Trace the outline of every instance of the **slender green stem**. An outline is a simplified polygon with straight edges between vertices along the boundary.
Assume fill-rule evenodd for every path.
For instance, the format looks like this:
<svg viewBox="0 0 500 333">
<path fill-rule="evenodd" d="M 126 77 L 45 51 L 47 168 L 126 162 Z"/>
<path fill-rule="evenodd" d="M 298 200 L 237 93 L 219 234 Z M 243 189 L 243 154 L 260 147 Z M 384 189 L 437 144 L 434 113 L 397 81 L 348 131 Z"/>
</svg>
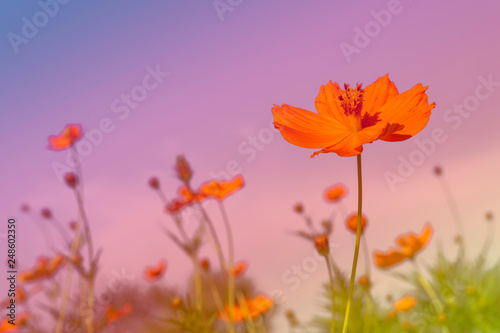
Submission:
<svg viewBox="0 0 500 333">
<path fill-rule="evenodd" d="M 235 299 L 234 295 L 235 291 L 235 277 L 233 273 L 234 263 L 235 265 L 234 252 L 234 242 L 231 228 L 227 213 L 222 202 L 218 201 L 219 206 L 221 213 L 225 226 L 227 235 L 229 258 L 229 264 L 228 298 L 229 314 L 230 332 L 234 332 L 234 303 Z"/>
<path fill-rule="evenodd" d="M 357 227 L 356 240 L 354 256 L 353 261 L 347 302 L 343 328 L 343 333 L 346 333 L 347 331 L 349 316 L 353 293 L 356 273 L 357 264 L 358 260 L 361 236 L 362 207 L 362 176 L 361 169 L 362 171 L 361 157 L 360 153 L 357 157 L 357 165 L 358 187 L 358 206 Z"/>
<path fill-rule="evenodd" d="M 371 268 L 370 259 L 369 250 L 368 245 L 366 239 L 366 235 L 363 235 L 362 238 L 362 246 L 364 251 L 364 255 L 366 263 L 366 274 L 369 278 L 370 276 L 370 266 Z"/>
<path fill-rule="evenodd" d="M 63 331 L 67 307 L 69 300 L 69 296 L 72 282 L 73 266 L 72 264 L 68 266 L 67 274 L 64 286 L 64 291 L 63 291 L 61 307 L 59 313 L 58 319 L 56 324 L 56 328 L 55 333 L 62 333 Z M 70 257 L 73 261 L 78 251 L 80 244 L 79 244 L 81 236 L 81 221 L 79 221 L 76 226 L 75 238 L 72 244 Z"/>
<path fill-rule="evenodd" d="M 335 318 L 336 311 L 335 306 L 335 300 L 334 285 L 334 281 L 332 265 L 330 259 L 331 258 L 327 255 L 324 256 L 326 262 L 329 275 L 331 293 L 332 305 L 332 312 L 331 327 L 330 332 L 333 333 L 335 332 L 335 327 L 336 323 Z"/>
<path fill-rule="evenodd" d="M 222 250 L 218 236 L 214 226 L 203 206 L 199 201 L 195 201 L 196 204 L 200 210 L 202 214 L 203 219 L 207 225 L 208 225 L 211 236 L 214 242 L 215 247 L 219 260 L 222 272 L 228 272 L 226 263 L 223 255 Z M 192 189 L 189 185 L 190 184 L 186 184 L 186 185 L 193 196 L 195 192 Z"/>
<path fill-rule="evenodd" d="M 465 241 L 464 237 L 465 233 L 464 227 L 459 210 L 450 187 L 447 181 L 444 177 L 444 174 L 439 176 L 442 188 L 454 219 L 460 239 L 460 249 L 459 258 L 462 258 L 465 254 Z"/>
<path fill-rule="evenodd" d="M 77 189 L 75 192 L 79 209 L 80 215 L 82 219 L 84 229 L 84 233 L 86 237 L 88 251 L 89 269 L 88 278 L 87 276 L 88 284 L 88 312 L 87 325 L 88 333 L 94 333 L 94 292 L 95 284 L 94 286 L 95 278 L 96 266 L 97 264 L 94 260 L 94 252 L 93 243 L 88 220 L 85 211 L 83 202 L 83 198 L 81 192 Z"/>
<path fill-rule="evenodd" d="M 424 278 L 420 272 L 420 268 L 416 260 L 413 259 L 411 260 L 416 270 L 417 278 L 419 282 L 430 298 L 435 308 L 438 315 L 442 313 L 444 309 L 436 293 L 428 281 Z"/>
</svg>

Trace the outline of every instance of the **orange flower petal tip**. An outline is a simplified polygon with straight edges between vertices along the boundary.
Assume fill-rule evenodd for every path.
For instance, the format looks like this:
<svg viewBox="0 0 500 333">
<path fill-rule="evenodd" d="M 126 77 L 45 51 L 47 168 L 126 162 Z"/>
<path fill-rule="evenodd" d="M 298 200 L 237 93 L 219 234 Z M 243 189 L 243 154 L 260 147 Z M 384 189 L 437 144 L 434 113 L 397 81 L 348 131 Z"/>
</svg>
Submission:
<svg viewBox="0 0 500 333">
<path fill-rule="evenodd" d="M 157 281 L 163 275 L 167 265 L 166 261 L 162 259 L 162 260 L 159 261 L 157 265 L 153 266 L 149 266 L 145 268 L 144 272 L 146 280 L 150 281 L 151 282 Z"/>
<path fill-rule="evenodd" d="M 213 180 L 200 186 L 199 192 L 202 196 L 207 197 L 213 197 L 221 201 L 225 199 L 229 195 L 240 189 L 244 186 L 244 181 L 243 176 L 239 175 L 228 181 L 221 181 Z"/>
<path fill-rule="evenodd" d="M 245 261 L 238 261 L 234 266 L 231 271 L 231 273 L 235 276 L 240 276 L 244 273 L 245 273 L 248 268 L 248 263 Z"/>
<path fill-rule="evenodd" d="M 330 82 L 321 87 L 315 103 L 317 113 L 284 104 L 280 107 L 275 105 L 272 109 L 275 127 L 280 131 L 285 140 L 295 145 L 306 148 L 322 148 L 311 156 L 312 157 L 321 153 L 336 153 L 340 156 L 357 156 L 363 151 L 363 145 L 379 139 L 386 141 L 400 141 L 408 139 L 422 130 L 428 122 L 431 110 L 435 107 L 435 103 L 429 104 L 425 92 L 427 88 L 418 83 L 411 89 L 400 94 L 396 87 L 387 74 L 365 88 L 359 83 L 354 88 L 344 83 L 344 89 L 340 88 L 339 84 Z"/>
<path fill-rule="evenodd" d="M 355 233 L 357 233 L 357 220 L 358 216 L 357 213 L 352 213 L 346 220 L 346 227 L 350 230 Z M 367 224 L 367 219 L 365 215 L 363 214 L 362 213 L 361 222 L 361 232 L 363 232 L 364 231 Z"/>
<path fill-rule="evenodd" d="M 430 224 L 426 224 L 421 233 L 417 235 L 411 232 L 398 237 L 396 241 L 399 246 L 398 248 L 390 248 L 387 252 L 375 251 L 374 254 L 374 261 L 377 266 L 381 268 L 386 268 L 397 264 L 406 259 L 411 259 L 428 244 L 433 233 L 433 230 Z"/>
<path fill-rule="evenodd" d="M 48 141 L 49 139 L 49 148 L 57 151 L 66 149 L 72 146 L 74 143 L 76 141 L 82 137 L 82 129 L 80 125 L 75 124 L 71 124 L 66 126 L 60 134 L 56 136 L 49 136 Z"/>
<path fill-rule="evenodd" d="M 347 189 L 344 185 L 340 184 L 338 184 L 330 187 L 325 190 L 324 197 L 327 202 L 337 202 L 339 201 L 347 195 Z"/>
<path fill-rule="evenodd" d="M 254 319 L 268 311 L 273 306 L 274 302 L 271 298 L 263 295 L 259 295 L 252 299 L 245 298 L 241 304 L 234 305 L 232 313 L 232 318 L 234 322 L 242 322 L 246 319 Z M 218 318 L 225 321 L 229 321 L 230 315 L 230 310 L 228 305 L 226 305 L 224 311 L 224 312 L 218 314 Z"/>
<path fill-rule="evenodd" d="M 394 308 L 398 311 L 402 312 L 406 312 L 410 310 L 415 307 L 418 302 L 418 300 L 414 297 L 410 296 L 406 296 L 394 302 Z"/>
</svg>

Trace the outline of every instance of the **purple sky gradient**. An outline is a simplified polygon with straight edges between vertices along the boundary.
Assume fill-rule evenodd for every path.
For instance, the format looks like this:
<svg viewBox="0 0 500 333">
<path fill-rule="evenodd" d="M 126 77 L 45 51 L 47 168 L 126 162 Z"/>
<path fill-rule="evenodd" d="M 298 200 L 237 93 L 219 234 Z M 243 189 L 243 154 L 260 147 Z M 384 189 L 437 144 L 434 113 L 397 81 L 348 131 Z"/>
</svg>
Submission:
<svg viewBox="0 0 500 333">
<path fill-rule="evenodd" d="M 374 19 L 370 11 L 386 10 L 390 1 L 244 1 L 220 20 L 211 1 L 150 1 L 124 4 L 118 1 L 68 1 L 16 54 L 7 36 L 10 32 L 21 34 L 23 16 L 30 19 L 41 9 L 35 0 L 23 4 L 10 0 L 0 3 L 2 26 L 0 84 L 2 107 L 0 115 L 2 159 L 0 177 L 2 218 L 17 216 L 20 231 L 19 252 L 21 269 L 30 267 L 38 254 L 51 254 L 35 224 L 45 222 L 19 213 L 20 204 L 28 203 L 36 213 L 47 205 L 62 222 L 76 218 L 75 204 L 70 191 L 57 178 L 51 166 L 53 162 L 65 163 L 66 153 L 47 150 L 47 136 L 59 133 L 67 123 L 81 123 L 86 133 L 98 128 L 102 119 L 109 118 L 114 128 L 84 159 L 85 199 L 97 245 L 103 248 L 101 288 L 113 270 L 127 269 L 142 284 L 142 268 L 164 257 L 168 260 L 167 282 L 184 288 L 189 271 L 187 258 L 159 231 L 158 223 L 170 224 L 159 200 L 146 184 L 150 176 L 157 175 L 171 198 L 180 184 L 172 177 L 175 155 L 184 153 L 194 168 L 196 185 L 209 179 L 212 172 L 224 171 L 229 161 L 236 161 L 246 181 L 245 189 L 226 200 L 237 243 L 237 258 L 250 261 L 249 275 L 255 277 L 262 292 L 283 291 L 287 300 L 278 313 L 290 307 L 301 311 L 299 319 L 307 319 L 319 310 L 320 284 L 328 280 L 323 264 L 293 292 L 282 274 L 313 254 L 311 245 L 286 233 L 304 226 L 290 207 L 300 201 L 318 222 L 335 209 L 321 199 L 325 188 L 340 181 L 351 189 L 345 203 L 350 211 L 356 208 L 355 159 L 325 154 L 310 160 L 311 151 L 288 144 L 271 126 L 273 104 L 287 104 L 311 110 L 320 87 L 330 81 L 369 84 L 388 72 L 401 93 L 419 82 L 428 87 L 429 102 L 437 102 L 428 125 L 417 137 L 400 143 L 375 142 L 364 146 L 364 209 L 370 221 L 366 234 L 371 248 L 386 249 L 398 234 L 422 229 L 425 222 L 431 222 L 437 233 L 422 257 L 431 262 L 440 240 L 451 256 L 456 249 L 452 242 L 455 233 L 446 201 L 432 172 L 434 165 L 443 166 L 466 223 L 468 246 L 479 251 L 487 230 L 482 218 L 488 209 L 499 215 L 499 124 L 500 84 L 480 92 L 489 94 L 467 118 L 451 114 L 449 109 L 475 95 L 481 77 L 500 82 L 498 35 L 500 6 L 494 1 L 400 1 L 399 13 L 347 61 L 339 45 L 343 42 L 355 46 L 355 27 L 362 29 Z M 430 138 L 435 129 L 441 129 L 446 138 L 403 183 L 396 184 L 392 192 L 384 176 L 386 172 L 397 173 L 401 158 L 408 159 L 422 141 Z M 113 112 L 113 102 L 142 83 L 148 69 L 158 67 L 169 74 L 122 120 L 123 112 Z M 342 220 L 337 217 L 332 242 L 337 245 L 334 256 L 346 271 L 352 259 L 353 236 L 344 229 Z M 383 291 L 388 278 L 378 271 L 373 278 Z M 261 138 L 259 149 L 252 148 L 249 137 Z M 212 249 L 207 245 L 203 252 L 215 260 Z M 284 317 L 276 317 L 277 328 L 285 325 Z"/>
</svg>

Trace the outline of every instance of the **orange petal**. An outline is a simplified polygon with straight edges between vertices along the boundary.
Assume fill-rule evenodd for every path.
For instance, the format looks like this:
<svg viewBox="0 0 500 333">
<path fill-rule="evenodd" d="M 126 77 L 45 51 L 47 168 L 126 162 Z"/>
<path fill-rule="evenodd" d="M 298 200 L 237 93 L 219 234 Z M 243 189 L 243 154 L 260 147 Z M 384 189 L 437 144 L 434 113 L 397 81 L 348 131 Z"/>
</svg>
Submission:
<svg viewBox="0 0 500 333">
<path fill-rule="evenodd" d="M 327 85 L 321 86 L 320 91 L 315 101 L 315 105 L 317 110 L 319 114 L 326 117 L 331 118 L 349 128 L 349 123 L 339 100 L 338 96 L 341 96 L 341 89 L 336 81 L 334 84 L 330 81 Z"/>
<path fill-rule="evenodd" d="M 381 134 L 384 130 L 386 125 L 383 123 L 377 123 L 376 125 L 364 128 L 360 131 L 354 133 L 348 132 L 347 136 L 335 145 L 329 146 L 325 148 L 320 151 L 314 153 L 311 157 L 318 155 L 319 153 L 323 153 L 334 152 L 343 157 L 356 156 L 362 153 L 363 149 L 363 144 L 370 143 L 379 138 Z"/>
<path fill-rule="evenodd" d="M 420 84 L 417 84 L 411 89 L 389 100 L 380 110 L 379 118 L 383 121 L 390 123 L 396 123 L 404 126 L 404 128 L 400 129 L 381 137 L 382 140 L 387 141 L 400 141 L 405 140 L 421 131 L 425 127 L 429 120 L 431 110 L 435 107 L 435 103 L 429 104 L 428 103 L 427 95 L 425 93 L 428 87 L 424 87 Z"/>
<path fill-rule="evenodd" d="M 48 141 L 49 139 L 49 148 L 53 150 L 62 150 L 70 147 L 74 142 L 82 137 L 82 130 L 80 125 L 67 125 L 61 133 L 60 135 L 56 136 L 49 136 Z"/>
<path fill-rule="evenodd" d="M 272 110 L 274 117 L 274 126 L 279 129 L 283 137 L 289 142 L 298 146 L 306 148 L 322 148 L 332 146 L 338 143 L 344 139 L 351 133 L 348 127 L 336 121 L 332 118 L 326 117 L 310 111 L 285 105 L 281 107 L 275 106 Z"/>
<path fill-rule="evenodd" d="M 375 251 L 374 254 L 374 261 L 377 266 L 381 268 L 386 268 L 397 264 L 401 262 L 408 257 L 404 255 L 404 254 L 395 249 L 389 249 L 388 253 L 384 253 L 380 251 Z"/>
<path fill-rule="evenodd" d="M 399 94 L 397 89 L 394 83 L 389 80 L 388 74 L 384 75 L 386 76 L 381 77 L 376 81 L 364 89 L 363 110 L 364 114 L 374 115 L 378 113 L 383 106 L 391 99 Z"/>
<path fill-rule="evenodd" d="M 407 296 L 400 299 L 394 303 L 394 305 L 395 309 L 402 312 L 406 312 L 413 308 L 417 304 L 418 300 L 414 297 L 410 296 Z"/>
</svg>

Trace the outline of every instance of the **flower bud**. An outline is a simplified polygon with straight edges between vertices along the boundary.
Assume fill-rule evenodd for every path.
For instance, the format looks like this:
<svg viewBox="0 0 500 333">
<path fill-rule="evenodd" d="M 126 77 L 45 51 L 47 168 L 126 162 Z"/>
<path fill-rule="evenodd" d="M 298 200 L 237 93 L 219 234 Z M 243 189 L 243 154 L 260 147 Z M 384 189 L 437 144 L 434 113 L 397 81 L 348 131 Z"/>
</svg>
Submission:
<svg viewBox="0 0 500 333">
<path fill-rule="evenodd" d="M 202 258 L 199 263 L 202 268 L 206 271 L 209 271 L 210 269 L 210 263 L 208 259 L 209 258 Z"/>
<path fill-rule="evenodd" d="M 303 213 L 304 208 L 302 204 L 300 203 L 296 203 L 298 204 L 295 204 L 293 208 L 295 212 L 299 213 L 299 214 Z"/>
<path fill-rule="evenodd" d="M 43 208 L 41 211 L 42 218 L 43 217 L 47 219 L 51 219 L 52 218 L 52 214 L 51 210 L 47 208 Z"/>
<path fill-rule="evenodd" d="M 361 275 L 358 281 L 360 285 L 364 288 L 368 289 L 370 286 L 370 281 L 368 276 L 366 275 Z"/>
<path fill-rule="evenodd" d="M 433 171 L 434 171 L 434 174 L 438 176 L 441 176 L 442 175 L 442 171 L 441 167 L 437 166 L 436 166 Z"/>
<path fill-rule="evenodd" d="M 155 177 L 151 177 L 148 182 L 149 186 L 154 189 L 158 189 L 159 187 L 159 180 Z"/>
<path fill-rule="evenodd" d="M 183 155 L 179 155 L 177 158 L 177 162 L 175 168 L 176 173 L 178 178 L 185 183 L 188 183 L 191 179 L 193 174 L 191 169 L 187 161 Z"/>
<path fill-rule="evenodd" d="M 78 179 L 76 175 L 74 173 L 70 172 L 71 173 L 66 173 L 64 177 L 66 184 L 71 188 L 75 188 L 78 183 Z"/>
<path fill-rule="evenodd" d="M 314 240 L 316 249 L 320 255 L 327 256 L 329 253 L 329 248 L 328 237 L 325 235 L 319 235 L 321 236 L 316 236 Z"/>
</svg>

